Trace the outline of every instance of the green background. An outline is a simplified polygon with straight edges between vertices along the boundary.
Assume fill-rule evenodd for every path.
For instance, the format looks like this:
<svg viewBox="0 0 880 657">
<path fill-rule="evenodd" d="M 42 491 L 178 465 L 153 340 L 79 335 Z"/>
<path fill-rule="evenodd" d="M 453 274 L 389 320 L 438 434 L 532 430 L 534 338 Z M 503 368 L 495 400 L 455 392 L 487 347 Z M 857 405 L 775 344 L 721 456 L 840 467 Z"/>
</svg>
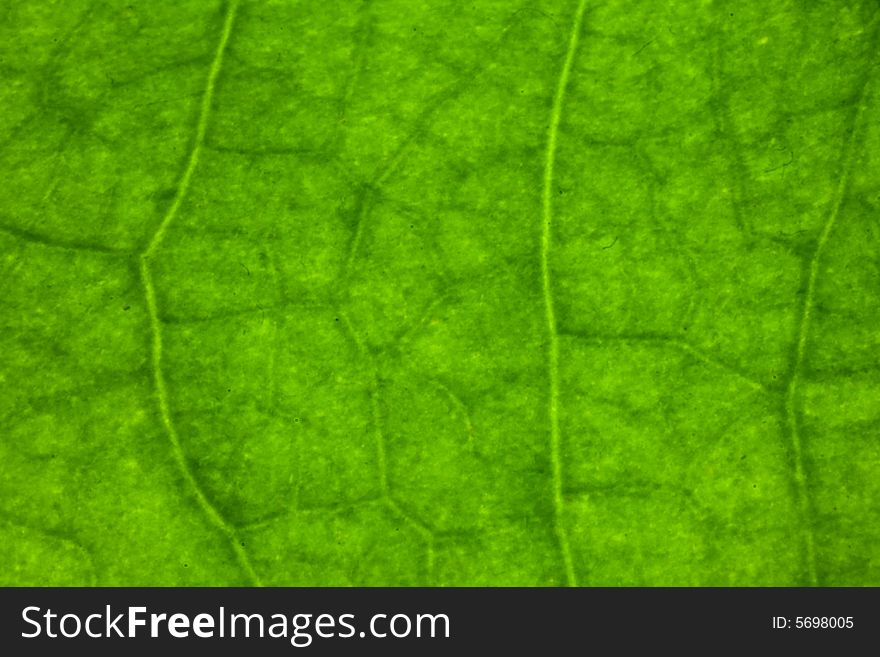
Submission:
<svg viewBox="0 0 880 657">
<path fill-rule="evenodd" d="M 1 1 L 0 18 L 0 583 L 7 585 L 880 585 L 880 96 L 877 2 L 500 0 Z"/>
</svg>

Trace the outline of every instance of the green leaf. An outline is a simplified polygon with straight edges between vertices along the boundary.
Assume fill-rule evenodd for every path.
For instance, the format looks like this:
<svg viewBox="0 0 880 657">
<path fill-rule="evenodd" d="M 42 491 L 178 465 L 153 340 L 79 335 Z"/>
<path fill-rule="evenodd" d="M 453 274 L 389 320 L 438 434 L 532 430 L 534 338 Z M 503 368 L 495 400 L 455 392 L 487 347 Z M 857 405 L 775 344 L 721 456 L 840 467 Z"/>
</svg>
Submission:
<svg viewBox="0 0 880 657">
<path fill-rule="evenodd" d="M 0 581 L 7 585 L 880 585 L 880 87 L 877 50 L 880 19 L 876 2 L 593 2 L 589 0 L 414 2 L 410 0 L 5 2 L 0 3 L 0 173 L 0 325 Z"/>
</svg>

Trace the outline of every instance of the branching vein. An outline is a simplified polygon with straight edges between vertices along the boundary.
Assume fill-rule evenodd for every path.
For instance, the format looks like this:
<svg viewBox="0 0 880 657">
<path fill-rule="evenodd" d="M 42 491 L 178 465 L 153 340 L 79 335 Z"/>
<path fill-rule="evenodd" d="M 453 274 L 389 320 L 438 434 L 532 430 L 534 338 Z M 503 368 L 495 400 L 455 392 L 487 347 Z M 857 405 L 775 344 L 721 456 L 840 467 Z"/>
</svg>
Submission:
<svg viewBox="0 0 880 657">
<path fill-rule="evenodd" d="M 229 0 L 220 38 L 210 68 L 202 98 L 201 106 L 192 148 L 186 168 L 179 182 L 176 193 L 171 204 L 143 253 L 144 258 L 152 255 L 161 243 L 168 228 L 176 217 L 188 191 L 191 180 L 198 163 L 200 153 L 207 129 L 208 119 L 213 100 L 216 81 L 221 69 L 224 55 L 235 18 L 239 0 Z"/>
<path fill-rule="evenodd" d="M 543 183 L 542 208 L 541 272 L 548 343 L 550 445 L 555 523 L 555 531 L 564 564 L 566 583 L 570 586 L 577 585 L 570 545 L 563 515 L 564 509 L 559 418 L 559 338 L 552 292 L 552 285 L 549 258 L 551 244 L 553 211 L 552 204 L 554 177 L 554 169 L 560 120 L 566 91 L 577 48 L 587 1 L 579 0 L 567 49 L 559 77 L 552 107 L 548 130 Z"/>
<path fill-rule="evenodd" d="M 861 128 L 862 118 L 869 94 L 870 78 L 867 78 L 860 94 L 842 157 L 840 178 L 833 198 L 831 208 L 809 263 L 807 281 L 796 341 L 796 355 L 785 396 L 785 411 L 794 461 L 794 474 L 797 502 L 804 534 L 807 573 L 810 585 L 818 586 L 819 582 L 817 573 L 810 498 L 806 472 L 804 468 L 803 445 L 797 407 L 802 370 L 809 339 L 810 326 L 815 302 L 815 295 L 821 259 L 838 218 L 843 201 L 847 192 Z"/>
<path fill-rule="evenodd" d="M 171 445 L 173 456 L 182 475 L 195 500 L 209 522 L 226 537 L 240 566 L 252 584 L 261 585 L 260 580 L 252 565 L 248 554 L 234 526 L 227 521 L 207 497 L 195 477 L 189 465 L 170 411 L 169 397 L 162 366 L 163 342 L 154 282 L 150 266 L 152 258 L 177 214 L 185 198 L 194 172 L 197 166 L 200 152 L 204 139 L 216 81 L 222 65 L 223 56 L 231 33 L 238 5 L 238 0 L 229 0 L 219 42 L 211 64 L 203 96 L 191 153 L 185 170 L 180 180 L 172 203 L 140 257 L 140 276 L 144 290 L 150 326 L 151 340 L 151 361 L 160 415 Z"/>
<path fill-rule="evenodd" d="M 369 392 L 374 436 L 375 438 L 379 489 L 382 502 L 391 512 L 410 526 L 421 538 L 425 542 L 427 581 L 428 586 L 433 581 L 435 556 L 433 531 L 424 523 L 412 514 L 407 512 L 395 498 L 392 493 L 388 480 L 387 453 L 383 429 L 380 404 L 379 377 L 374 359 L 348 314 L 341 310 L 336 310 L 359 354 L 370 365 Z"/>
</svg>

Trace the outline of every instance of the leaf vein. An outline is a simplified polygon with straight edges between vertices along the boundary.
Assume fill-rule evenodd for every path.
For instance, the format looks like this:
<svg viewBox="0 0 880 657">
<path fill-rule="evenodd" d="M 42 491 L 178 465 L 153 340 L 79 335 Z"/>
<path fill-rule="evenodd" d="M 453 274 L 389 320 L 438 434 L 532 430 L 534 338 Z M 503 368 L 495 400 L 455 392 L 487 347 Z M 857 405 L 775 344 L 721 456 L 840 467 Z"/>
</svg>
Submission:
<svg viewBox="0 0 880 657">
<path fill-rule="evenodd" d="M 173 200 L 168 210 L 150 240 L 142 256 L 148 257 L 153 254 L 162 241 L 166 232 L 178 213 L 188 191 L 192 177 L 197 166 L 201 149 L 204 141 L 217 78 L 221 70 L 224 55 L 233 26 L 238 5 L 238 0 L 229 0 L 219 41 L 209 71 L 203 95 L 193 144 L 186 168 L 180 180 Z"/>
<path fill-rule="evenodd" d="M 382 502 L 389 511 L 400 518 L 414 530 L 425 543 L 427 578 L 428 586 L 432 582 L 435 558 L 434 541 L 434 532 L 418 518 L 405 510 L 392 494 L 388 481 L 387 452 L 382 422 L 379 393 L 379 377 L 375 360 L 346 312 L 340 310 L 338 313 L 349 335 L 361 357 L 369 364 L 369 393 L 373 430 L 375 438 L 379 489 Z"/>
<path fill-rule="evenodd" d="M 12 225 L 0 224 L 0 233 L 4 233 L 21 241 L 48 248 L 91 253 L 102 255 L 115 255 L 124 256 L 131 253 L 123 249 L 75 239 L 56 238 L 27 229 L 20 228 Z"/>
<path fill-rule="evenodd" d="M 162 369 L 162 352 L 163 348 L 161 328 L 158 317 L 155 289 L 147 259 L 141 258 L 140 273 L 147 303 L 152 340 L 152 366 L 155 390 L 161 419 L 171 444 L 172 454 L 187 485 L 203 513 L 210 523 L 226 537 L 230 544 L 242 569 L 250 581 L 259 587 L 261 584 L 260 579 L 253 568 L 248 554 L 239 538 L 236 530 L 222 515 L 210 501 L 198 482 L 190 467 L 174 422 L 171 415 L 169 397 Z"/>
<path fill-rule="evenodd" d="M 796 405 L 809 336 L 821 258 L 838 219 L 841 207 L 849 186 L 850 175 L 853 169 L 865 106 L 868 102 L 871 79 L 870 67 L 860 92 L 850 125 L 849 134 L 843 147 L 841 170 L 829 213 L 807 267 L 808 273 L 805 293 L 798 324 L 795 358 L 787 385 L 784 408 L 789 440 L 794 459 L 794 481 L 798 507 L 804 534 L 807 573 L 810 585 L 819 586 L 815 554 L 813 524 L 809 488 L 804 465 L 803 443 Z M 880 34 L 877 17 L 875 16 L 872 52 L 876 52 L 877 39 Z"/>
<path fill-rule="evenodd" d="M 555 531 L 564 566 L 566 585 L 578 586 L 567 530 L 563 518 L 564 508 L 559 418 L 559 336 L 552 292 L 552 285 L 549 258 L 551 244 L 553 212 L 552 203 L 555 162 L 559 128 L 564 100 L 582 26 L 587 0 L 580 0 L 574 18 L 567 49 L 558 80 L 550 116 L 545 157 L 542 196 L 542 233 L 540 259 L 545 320 L 548 337 L 548 350 L 550 446 Z"/>
<path fill-rule="evenodd" d="M 198 162 L 199 152 L 204 138 L 215 82 L 221 68 L 223 55 L 231 32 L 239 0 L 229 0 L 221 35 L 209 73 L 204 94 L 193 147 L 187 167 L 179 184 L 175 198 L 145 250 L 140 254 L 140 274 L 147 306 L 151 338 L 151 360 L 155 389 L 160 415 L 172 448 L 172 454 L 187 485 L 207 520 L 224 535 L 231 547 L 241 568 L 250 582 L 258 586 L 262 585 L 260 579 L 253 567 L 249 555 L 234 526 L 229 523 L 211 502 L 199 484 L 189 465 L 170 411 L 169 397 L 162 367 L 162 334 L 155 289 L 150 268 L 150 261 L 177 213 L 187 192 L 191 178 Z"/>
</svg>

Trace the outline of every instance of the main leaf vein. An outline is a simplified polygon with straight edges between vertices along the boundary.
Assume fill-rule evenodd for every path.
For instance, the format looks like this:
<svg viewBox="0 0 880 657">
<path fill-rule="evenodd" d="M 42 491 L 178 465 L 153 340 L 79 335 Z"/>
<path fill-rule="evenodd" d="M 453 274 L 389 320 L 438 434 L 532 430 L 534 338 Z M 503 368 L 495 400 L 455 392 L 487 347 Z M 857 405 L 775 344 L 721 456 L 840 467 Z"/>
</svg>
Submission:
<svg viewBox="0 0 880 657">
<path fill-rule="evenodd" d="M 230 524 L 210 501 L 196 479 L 189 465 L 171 414 L 168 393 L 162 366 L 163 342 L 154 282 L 150 266 L 151 259 L 178 212 L 186 195 L 197 164 L 206 129 L 216 81 L 222 65 L 223 56 L 231 33 L 238 5 L 238 0 L 230 0 L 227 7 L 220 38 L 209 72 L 204 92 L 192 150 L 185 170 L 172 203 L 145 249 L 140 255 L 140 275 L 144 291 L 152 339 L 151 350 L 151 361 L 160 415 L 171 445 L 173 456 L 187 485 L 207 520 L 227 539 L 240 566 L 249 581 L 257 586 L 261 583 L 235 527 Z"/>
<path fill-rule="evenodd" d="M 552 475 L 552 487 L 554 514 L 554 529 L 563 561 L 566 585 L 577 586 L 577 582 L 567 529 L 564 520 L 563 479 L 562 472 L 561 439 L 559 423 L 559 336 L 552 292 L 552 284 L 549 260 L 552 234 L 553 209 L 552 204 L 555 162 L 559 128 L 565 95 L 578 44 L 587 0 L 580 0 L 575 15 L 567 49 L 559 77 L 550 116 L 544 167 L 542 203 L 541 276 L 548 344 L 547 348 L 549 387 L 550 452 Z"/>
</svg>

